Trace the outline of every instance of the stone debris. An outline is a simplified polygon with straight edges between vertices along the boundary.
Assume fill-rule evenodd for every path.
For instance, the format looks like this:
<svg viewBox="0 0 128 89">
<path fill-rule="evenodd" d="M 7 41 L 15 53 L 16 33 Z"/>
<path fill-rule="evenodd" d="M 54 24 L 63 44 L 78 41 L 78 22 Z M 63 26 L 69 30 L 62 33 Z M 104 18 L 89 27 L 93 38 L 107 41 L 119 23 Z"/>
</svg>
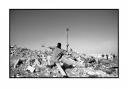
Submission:
<svg viewBox="0 0 128 89">
<path fill-rule="evenodd" d="M 46 48 L 49 50 L 32 50 L 25 48 L 17 47 L 16 45 L 14 46 L 10 46 L 10 61 L 9 65 L 10 77 L 43 77 L 41 78 L 48 77 L 65 77 L 63 76 L 72 77 L 87 77 L 91 78 L 100 77 L 118 77 L 118 57 L 112 54 L 106 58 L 101 56 L 101 57 L 88 56 L 85 54 L 80 54 L 76 52 L 71 51 L 68 55 L 68 53 L 65 53 L 59 61 L 60 62 L 56 63 L 53 65 L 51 58 L 53 49 L 52 47 Z"/>
<path fill-rule="evenodd" d="M 25 69 L 28 70 L 32 73 L 34 72 L 35 68 L 31 66 L 29 66 Z"/>
</svg>

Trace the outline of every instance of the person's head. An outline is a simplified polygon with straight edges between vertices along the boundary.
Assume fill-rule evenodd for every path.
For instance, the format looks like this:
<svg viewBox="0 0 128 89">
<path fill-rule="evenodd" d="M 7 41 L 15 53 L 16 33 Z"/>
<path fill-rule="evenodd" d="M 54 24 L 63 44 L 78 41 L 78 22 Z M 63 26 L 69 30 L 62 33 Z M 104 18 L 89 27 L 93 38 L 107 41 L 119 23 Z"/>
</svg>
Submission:
<svg viewBox="0 0 128 89">
<path fill-rule="evenodd" d="M 57 43 L 57 47 L 61 49 L 61 43 Z"/>
</svg>

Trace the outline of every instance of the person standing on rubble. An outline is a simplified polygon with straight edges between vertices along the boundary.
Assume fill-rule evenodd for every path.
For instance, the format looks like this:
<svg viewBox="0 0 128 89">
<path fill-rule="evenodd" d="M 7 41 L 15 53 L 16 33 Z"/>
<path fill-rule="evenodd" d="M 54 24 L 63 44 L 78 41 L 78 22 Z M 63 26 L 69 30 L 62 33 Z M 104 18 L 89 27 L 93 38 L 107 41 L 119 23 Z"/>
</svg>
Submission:
<svg viewBox="0 0 128 89">
<path fill-rule="evenodd" d="M 59 61 L 62 57 L 64 54 L 64 50 L 61 49 L 61 43 L 58 43 L 54 50 L 53 49 L 53 54 L 50 61 L 50 65 L 52 66 L 56 65 L 58 68 L 60 72 L 64 77 L 67 76 L 63 69 L 62 68 Z"/>
<path fill-rule="evenodd" d="M 64 54 L 62 49 L 61 48 L 61 43 L 58 43 L 54 50 L 53 49 L 53 54 L 51 58 L 52 61 L 54 62 L 58 62 L 60 58 L 61 59 L 63 55 Z"/>
</svg>

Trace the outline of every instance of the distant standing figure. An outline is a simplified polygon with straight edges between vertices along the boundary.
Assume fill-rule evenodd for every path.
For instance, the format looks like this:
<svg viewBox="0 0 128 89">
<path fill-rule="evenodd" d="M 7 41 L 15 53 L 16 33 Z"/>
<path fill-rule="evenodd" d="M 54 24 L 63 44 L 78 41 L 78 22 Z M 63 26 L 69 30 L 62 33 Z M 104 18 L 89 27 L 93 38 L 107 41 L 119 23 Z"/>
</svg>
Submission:
<svg viewBox="0 0 128 89">
<path fill-rule="evenodd" d="M 106 56 L 107 61 L 109 56 L 107 53 Z"/>
</svg>

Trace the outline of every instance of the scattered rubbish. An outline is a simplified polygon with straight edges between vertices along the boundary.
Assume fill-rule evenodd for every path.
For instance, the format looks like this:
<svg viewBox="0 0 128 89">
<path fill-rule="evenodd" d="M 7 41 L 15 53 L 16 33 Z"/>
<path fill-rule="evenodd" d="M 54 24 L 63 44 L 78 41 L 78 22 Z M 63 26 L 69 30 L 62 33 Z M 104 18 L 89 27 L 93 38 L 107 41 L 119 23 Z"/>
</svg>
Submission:
<svg viewBox="0 0 128 89">
<path fill-rule="evenodd" d="M 57 63 L 52 60 L 52 54 L 54 47 L 48 47 L 45 51 L 43 50 L 33 50 L 25 48 L 17 47 L 16 45 L 14 46 L 10 46 L 10 64 L 9 62 L 10 77 L 18 77 L 16 78 L 23 77 L 61 77 L 87 77 L 91 78 L 100 77 L 118 77 L 118 56 L 114 55 L 115 54 L 105 55 L 107 54 L 103 55 L 102 53 L 101 57 L 97 57 L 89 56 L 85 54 L 80 54 L 71 50 L 72 51 L 68 54 L 65 50 L 65 54 L 62 57 Z M 45 47 L 44 45 L 43 47 Z"/>
</svg>

